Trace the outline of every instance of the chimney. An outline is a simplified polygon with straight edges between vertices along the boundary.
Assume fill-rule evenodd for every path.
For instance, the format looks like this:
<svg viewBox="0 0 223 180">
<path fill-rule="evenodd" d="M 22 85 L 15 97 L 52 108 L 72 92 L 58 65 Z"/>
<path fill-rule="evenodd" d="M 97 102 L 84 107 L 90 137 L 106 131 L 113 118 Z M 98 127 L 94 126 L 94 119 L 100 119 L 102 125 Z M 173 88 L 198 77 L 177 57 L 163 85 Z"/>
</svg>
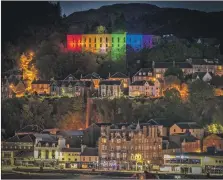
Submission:
<svg viewBox="0 0 223 180">
<path fill-rule="evenodd" d="M 155 66 L 155 61 L 152 61 L 152 68 L 156 67 Z"/>
<path fill-rule="evenodd" d="M 175 67 L 175 61 L 173 61 L 173 67 Z"/>
<path fill-rule="evenodd" d="M 109 73 L 109 79 L 111 76 L 109 71 Z"/>
<path fill-rule="evenodd" d="M 86 145 L 82 145 L 81 143 L 81 153 L 83 153 L 83 152 L 86 147 Z"/>
<path fill-rule="evenodd" d="M 146 137 L 147 135 L 147 126 L 143 126 L 143 133 Z"/>
<path fill-rule="evenodd" d="M 82 73 L 81 75 L 81 80 L 82 78 Z"/>
</svg>

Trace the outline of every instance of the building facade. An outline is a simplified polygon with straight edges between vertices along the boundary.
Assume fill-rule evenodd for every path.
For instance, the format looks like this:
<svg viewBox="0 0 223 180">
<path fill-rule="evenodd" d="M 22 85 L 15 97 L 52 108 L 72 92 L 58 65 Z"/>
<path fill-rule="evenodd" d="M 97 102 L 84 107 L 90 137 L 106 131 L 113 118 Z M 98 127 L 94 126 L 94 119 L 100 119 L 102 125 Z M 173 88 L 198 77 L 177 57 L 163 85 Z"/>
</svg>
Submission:
<svg viewBox="0 0 223 180">
<path fill-rule="evenodd" d="M 102 125 L 101 129 L 101 136 L 99 139 L 99 150 L 100 164 L 100 168 L 105 169 L 123 169 L 127 170 L 142 169 L 147 167 L 151 164 L 160 164 L 162 160 L 162 139 L 159 135 L 160 129 L 162 127 L 155 126 L 151 126 L 148 124 L 138 124 L 137 125 L 131 124 L 120 124 L 103 127 Z"/>
<path fill-rule="evenodd" d="M 205 137 L 204 136 L 203 143 L 203 151 L 206 152 L 208 151 L 206 150 L 210 147 L 215 147 L 217 151 L 222 151 L 223 149 L 223 134 L 212 134 L 210 135 L 209 135 Z"/>
<path fill-rule="evenodd" d="M 48 96 L 50 93 L 50 86 L 51 82 L 47 80 L 34 80 L 31 85 L 32 91 L 34 93 L 45 95 L 47 94 Z"/>
<path fill-rule="evenodd" d="M 196 123 L 194 122 L 180 122 L 182 123 L 177 123 L 171 126 L 170 129 L 170 135 L 184 133 L 188 133 L 188 132 L 195 137 L 199 139 L 203 138 L 204 134 L 204 129 Z"/>
<path fill-rule="evenodd" d="M 155 97 L 159 97 L 161 94 L 161 85 L 159 81 L 157 80 L 154 81 L 156 82 L 151 81 L 147 81 L 143 80 L 144 81 L 136 81 L 130 84 L 129 89 L 129 96 L 134 97 L 138 96 Z"/>
<path fill-rule="evenodd" d="M 120 81 L 106 80 L 102 80 L 99 85 L 99 89 L 98 94 L 99 97 L 120 97 L 122 93 L 122 82 Z"/>
</svg>

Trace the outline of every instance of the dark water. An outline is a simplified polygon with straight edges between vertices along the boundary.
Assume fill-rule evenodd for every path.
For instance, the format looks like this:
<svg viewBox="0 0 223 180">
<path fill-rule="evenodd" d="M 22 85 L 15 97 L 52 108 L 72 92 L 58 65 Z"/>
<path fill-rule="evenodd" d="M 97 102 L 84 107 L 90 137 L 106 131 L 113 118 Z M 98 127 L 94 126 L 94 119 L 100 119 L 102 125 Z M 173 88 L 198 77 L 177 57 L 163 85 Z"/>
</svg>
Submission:
<svg viewBox="0 0 223 180">
<path fill-rule="evenodd" d="M 48 174 L 40 175 L 42 174 L 38 175 L 19 174 L 15 173 L 3 173 L 2 175 L 1 173 L 1 178 L 4 179 L 131 179 L 127 177 L 121 177 L 123 178 L 117 177 L 111 177 L 100 175 L 89 175 L 79 174 L 81 175 L 75 174 L 58 174 L 58 173 L 54 175 L 46 175 Z"/>
</svg>

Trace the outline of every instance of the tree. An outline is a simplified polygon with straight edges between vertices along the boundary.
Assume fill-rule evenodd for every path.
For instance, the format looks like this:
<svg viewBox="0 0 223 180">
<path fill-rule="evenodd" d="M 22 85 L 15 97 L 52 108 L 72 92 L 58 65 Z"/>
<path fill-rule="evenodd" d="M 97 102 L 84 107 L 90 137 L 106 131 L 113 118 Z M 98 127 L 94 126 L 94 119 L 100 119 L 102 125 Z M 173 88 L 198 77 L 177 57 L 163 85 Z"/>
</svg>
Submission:
<svg viewBox="0 0 223 180">
<path fill-rule="evenodd" d="M 171 75 L 176 76 L 178 79 L 183 80 L 183 73 L 181 69 L 177 67 L 169 67 L 164 74 L 165 77 Z"/>
<path fill-rule="evenodd" d="M 101 26 L 97 26 L 96 28 L 96 32 L 99 34 L 105 34 L 107 31 L 105 26 L 99 25 Z"/>
</svg>

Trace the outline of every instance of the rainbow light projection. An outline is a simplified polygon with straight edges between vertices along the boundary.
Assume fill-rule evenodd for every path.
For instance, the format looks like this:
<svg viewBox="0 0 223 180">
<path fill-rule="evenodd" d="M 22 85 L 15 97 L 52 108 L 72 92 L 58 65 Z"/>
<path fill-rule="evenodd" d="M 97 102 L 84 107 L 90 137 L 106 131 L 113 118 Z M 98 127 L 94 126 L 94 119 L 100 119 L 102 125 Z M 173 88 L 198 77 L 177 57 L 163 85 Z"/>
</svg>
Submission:
<svg viewBox="0 0 223 180">
<path fill-rule="evenodd" d="M 131 34 L 122 33 L 124 34 L 118 34 L 112 33 L 114 34 L 77 34 L 67 35 L 67 48 L 69 51 L 78 52 L 82 52 L 89 51 L 95 53 L 106 53 L 111 52 L 111 58 L 114 60 L 120 59 L 121 57 L 125 56 L 129 49 L 136 51 L 138 51 L 144 48 L 152 48 L 153 40 L 153 35 Z"/>
</svg>

